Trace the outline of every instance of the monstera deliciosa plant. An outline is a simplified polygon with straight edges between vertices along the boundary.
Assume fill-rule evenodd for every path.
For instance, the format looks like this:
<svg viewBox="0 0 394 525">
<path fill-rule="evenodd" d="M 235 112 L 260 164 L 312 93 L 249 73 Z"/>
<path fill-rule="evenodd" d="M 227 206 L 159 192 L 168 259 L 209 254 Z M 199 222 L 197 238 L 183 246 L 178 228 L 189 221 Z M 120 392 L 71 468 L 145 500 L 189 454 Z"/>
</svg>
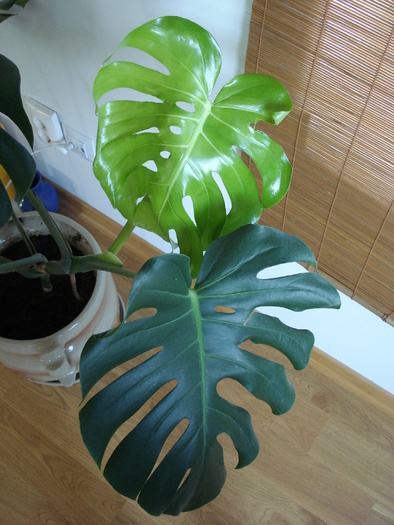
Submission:
<svg viewBox="0 0 394 525">
<path fill-rule="evenodd" d="M 178 17 L 166 17 L 151 21 L 132 31 L 117 48 L 136 49 L 150 56 L 155 65 L 149 68 L 130 60 L 115 61 L 111 56 L 99 71 L 93 88 L 99 119 L 94 172 L 114 207 L 128 220 L 118 236 L 100 260 L 94 256 L 74 258 L 67 272 L 98 268 L 121 272 L 117 255 L 135 226 L 151 231 L 178 246 L 180 253 L 171 252 L 148 260 L 134 278 L 124 321 L 114 330 L 89 338 L 81 357 L 80 374 L 84 403 L 80 411 L 81 433 L 88 450 L 100 467 L 112 438 L 163 386 L 176 383 L 123 438 L 106 460 L 104 476 L 120 494 L 135 499 L 151 515 L 176 514 L 202 506 L 218 495 L 226 478 L 222 449 L 216 437 L 224 432 L 230 436 L 239 455 L 238 468 L 250 464 L 259 452 L 249 413 L 220 396 L 216 387 L 223 378 L 235 379 L 257 398 L 269 404 L 274 414 L 281 414 L 291 409 L 295 394 L 282 365 L 267 359 L 260 344 L 272 346 L 285 355 L 297 370 L 306 367 L 315 340 L 311 332 L 287 327 L 280 320 L 258 311 L 257 307 L 280 306 L 295 310 L 339 307 L 338 292 L 314 272 L 266 279 L 259 277 L 261 270 L 283 263 L 296 261 L 316 264 L 310 249 L 299 238 L 257 224 L 263 209 L 274 205 L 288 192 L 292 168 L 282 148 L 252 125 L 261 120 L 276 125 L 291 111 L 292 103 L 284 87 L 273 78 L 256 74 L 238 76 L 221 88 L 214 101 L 209 100 L 221 68 L 221 55 L 215 39 L 199 25 Z M 237 148 L 250 156 L 262 175 L 262 198 L 254 177 L 239 156 Z M 162 460 L 157 462 L 168 436 L 186 420 L 186 429 Z M 101 389 L 100 382 L 107 379 L 118 365 L 123 365 L 121 375 Z M 257 346 L 253 353 L 240 347 L 246 340 Z M 142 309 L 150 309 L 147 317 L 129 319 Z M 136 91 L 150 96 L 146 101 L 137 100 Z M 119 99 L 119 90 L 131 97 Z"/>
</svg>

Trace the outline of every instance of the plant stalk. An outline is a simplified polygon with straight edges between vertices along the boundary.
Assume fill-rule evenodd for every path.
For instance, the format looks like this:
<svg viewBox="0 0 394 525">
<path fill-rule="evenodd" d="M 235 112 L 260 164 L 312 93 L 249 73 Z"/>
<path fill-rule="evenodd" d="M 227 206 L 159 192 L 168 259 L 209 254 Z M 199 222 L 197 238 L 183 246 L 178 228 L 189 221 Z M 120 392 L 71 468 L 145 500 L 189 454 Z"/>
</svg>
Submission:
<svg viewBox="0 0 394 525">
<path fill-rule="evenodd" d="M 130 278 L 134 278 L 136 272 L 123 268 L 118 258 L 111 253 L 107 252 L 103 252 L 105 253 L 79 256 L 73 256 L 71 262 L 70 273 L 74 273 L 85 272 L 93 270 L 100 270 L 110 272 Z"/>
<path fill-rule="evenodd" d="M 42 202 L 30 188 L 26 194 L 26 195 L 44 222 L 60 251 L 61 257 L 60 262 L 65 274 L 67 273 L 70 267 L 72 254 L 72 250 L 55 222 L 47 210 Z"/>
<path fill-rule="evenodd" d="M 123 227 L 120 232 L 119 234 L 107 251 L 116 255 L 121 249 L 127 241 L 135 227 L 136 226 L 128 221 Z"/>
<path fill-rule="evenodd" d="M 16 213 L 12 211 L 11 217 L 18 230 L 20 235 L 26 246 L 31 256 L 33 257 L 38 254 L 38 253 L 34 246 L 29 237 L 26 233 L 20 220 Z M 51 292 L 53 288 L 48 274 L 39 274 L 39 278 L 41 279 L 41 285 L 44 292 Z M 20 271 L 19 273 L 28 278 L 32 277 L 31 273 Z M 38 261 L 43 263 L 44 261 Z"/>
<path fill-rule="evenodd" d="M 35 255 L 37 252 L 35 248 L 30 239 L 26 233 L 21 222 L 20 222 L 19 218 L 13 210 L 11 216 L 11 217 L 18 230 L 20 235 L 28 250 L 31 256 Z"/>
<path fill-rule="evenodd" d="M 32 266 L 36 265 L 38 263 L 45 263 L 47 260 L 43 254 L 36 253 L 31 256 L 26 258 L 20 259 L 16 261 L 12 261 L 4 257 L 0 256 L 0 274 L 3 274 L 16 271 L 23 272 L 21 271 L 26 270 Z M 38 273 L 36 276 L 42 277 Z"/>
</svg>

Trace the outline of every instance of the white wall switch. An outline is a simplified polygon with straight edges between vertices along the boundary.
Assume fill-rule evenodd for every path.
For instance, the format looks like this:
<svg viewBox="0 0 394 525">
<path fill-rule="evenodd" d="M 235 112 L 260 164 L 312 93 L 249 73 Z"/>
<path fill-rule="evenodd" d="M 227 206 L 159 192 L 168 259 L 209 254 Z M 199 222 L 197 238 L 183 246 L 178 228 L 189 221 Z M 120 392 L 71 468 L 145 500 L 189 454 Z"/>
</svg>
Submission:
<svg viewBox="0 0 394 525">
<path fill-rule="evenodd" d="M 95 155 L 95 144 L 93 140 L 80 132 L 76 130 L 65 124 L 63 124 L 63 128 L 65 140 L 68 144 L 74 146 L 69 150 L 86 159 L 93 162 Z"/>
</svg>

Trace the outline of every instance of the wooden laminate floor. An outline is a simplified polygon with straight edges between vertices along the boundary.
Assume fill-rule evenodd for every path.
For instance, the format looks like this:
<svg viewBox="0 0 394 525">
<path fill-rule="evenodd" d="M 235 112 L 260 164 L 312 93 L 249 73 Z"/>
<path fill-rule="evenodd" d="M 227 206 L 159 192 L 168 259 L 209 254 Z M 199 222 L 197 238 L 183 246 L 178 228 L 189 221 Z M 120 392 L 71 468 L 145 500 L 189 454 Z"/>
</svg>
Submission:
<svg viewBox="0 0 394 525">
<path fill-rule="evenodd" d="M 295 387 L 297 396 L 295 405 L 289 413 L 278 417 L 272 415 L 269 408 L 230 381 L 222 386 L 224 394 L 249 410 L 260 442 L 260 454 L 251 466 L 235 471 L 236 455 L 229 438 L 220 437 L 225 452 L 228 475 L 226 485 L 217 499 L 202 509 L 175 517 L 151 518 L 137 504 L 120 496 L 106 483 L 84 447 L 79 433 L 78 406 L 81 399 L 79 385 L 68 388 L 42 386 L 28 382 L 0 365 L 0 525 L 50 524 L 55 525 L 197 524 L 228 525 L 286 524 L 379 525 L 394 523 L 394 398 L 316 349 L 306 370 L 297 373 L 287 366 L 288 374 Z M 89 206 L 62 195 L 62 213 L 76 217 L 93 233 L 104 249 L 120 227 L 94 210 L 88 217 Z M 124 252 L 125 265 L 136 271 L 156 250 L 137 238 L 133 238 Z M 116 278 L 121 295 L 126 298 L 129 284 L 125 278 Z"/>
</svg>

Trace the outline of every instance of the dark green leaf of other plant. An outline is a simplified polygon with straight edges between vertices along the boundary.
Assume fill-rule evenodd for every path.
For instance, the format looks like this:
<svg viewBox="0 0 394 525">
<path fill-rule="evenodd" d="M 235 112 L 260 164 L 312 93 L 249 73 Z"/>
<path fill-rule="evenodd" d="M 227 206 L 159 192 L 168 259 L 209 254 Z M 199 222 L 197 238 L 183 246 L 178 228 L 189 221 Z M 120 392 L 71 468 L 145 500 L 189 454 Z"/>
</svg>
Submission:
<svg viewBox="0 0 394 525">
<path fill-rule="evenodd" d="M 16 193 L 16 199 L 18 203 L 22 200 L 26 192 L 30 187 L 36 171 L 36 166 L 32 155 L 16 140 L 0 127 L 0 163 L 3 167 L 13 182 Z M 6 191 L 2 183 L 0 181 L 0 226 L 4 225 L 9 219 L 12 210 L 10 200 Z"/>
<path fill-rule="evenodd" d="M 29 143 L 32 148 L 33 146 L 33 131 L 29 120 L 24 110 L 21 98 L 20 90 L 21 80 L 19 71 L 16 65 L 6 57 L 0 54 L 0 70 L 1 74 L 0 89 L 0 113 L 2 113 L 9 117 L 20 129 Z"/>
</svg>

